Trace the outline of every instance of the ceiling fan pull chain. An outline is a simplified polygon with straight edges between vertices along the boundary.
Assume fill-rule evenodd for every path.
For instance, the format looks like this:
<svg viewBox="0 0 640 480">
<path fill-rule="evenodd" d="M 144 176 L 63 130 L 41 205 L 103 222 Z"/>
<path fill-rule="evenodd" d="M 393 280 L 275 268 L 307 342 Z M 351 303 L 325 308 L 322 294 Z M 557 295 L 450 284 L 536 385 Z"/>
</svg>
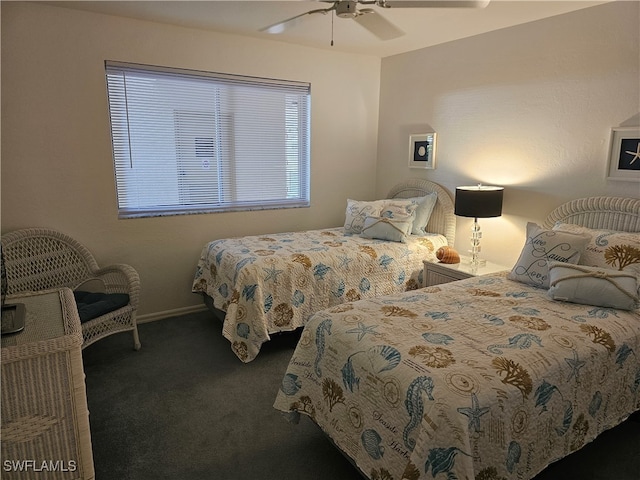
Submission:
<svg viewBox="0 0 640 480">
<path fill-rule="evenodd" d="M 330 45 L 333 46 L 334 44 L 334 20 L 335 12 L 331 12 L 331 41 Z"/>
</svg>

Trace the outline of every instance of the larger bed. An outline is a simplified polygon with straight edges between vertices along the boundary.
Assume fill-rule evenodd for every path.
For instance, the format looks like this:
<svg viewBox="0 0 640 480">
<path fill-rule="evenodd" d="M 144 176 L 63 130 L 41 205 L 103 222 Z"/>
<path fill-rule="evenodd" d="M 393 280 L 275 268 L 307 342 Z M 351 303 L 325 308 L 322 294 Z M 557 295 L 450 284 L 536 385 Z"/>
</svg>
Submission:
<svg viewBox="0 0 640 480">
<path fill-rule="evenodd" d="M 454 245 L 455 221 L 452 198 L 440 185 L 421 179 L 410 179 L 393 187 L 385 200 L 370 202 L 347 201 L 345 227 L 215 240 L 204 245 L 198 264 L 192 290 L 203 295 L 206 305 L 223 315 L 223 334 L 231 343 L 232 350 L 245 363 L 257 357 L 261 346 L 274 333 L 294 330 L 304 325 L 311 313 L 349 301 L 415 289 L 421 285 L 423 260 L 433 259 L 439 246 Z M 391 239 L 398 232 L 389 224 L 371 224 L 372 235 L 363 236 L 361 231 L 373 209 L 394 213 L 388 208 L 405 207 L 412 198 L 411 213 L 418 223 L 418 204 L 429 212 L 423 225 L 412 224 L 413 234 L 402 236 L 402 241 L 390 241 L 377 227 L 387 227 Z"/>
<path fill-rule="evenodd" d="M 640 312 L 637 308 L 637 269 L 640 258 L 640 234 L 616 234 L 605 230 L 640 232 L 640 200 L 597 197 L 571 202 L 556 209 L 536 233 L 580 230 L 588 238 L 582 243 L 585 259 L 616 236 L 624 239 L 627 256 L 612 265 L 632 270 L 634 303 L 629 310 L 554 300 L 549 297 L 549 288 L 532 285 L 539 276 L 523 281 L 516 267 L 534 265 L 520 260 L 513 270 L 404 293 L 347 303 L 316 313 L 307 323 L 285 374 L 274 405 L 295 422 L 303 414 L 310 416 L 365 476 L 373 480 L 428 479 L 531 479 L 552 462 L 578 449 L 640 408 Z M 546 268 L 564 267 L 545 257 Z M 537 246 L 541 237 L 531 236 L 527 242 Z M 614 271 L 611 276 L 617 284 L 620 279 Z"/>
</svg>

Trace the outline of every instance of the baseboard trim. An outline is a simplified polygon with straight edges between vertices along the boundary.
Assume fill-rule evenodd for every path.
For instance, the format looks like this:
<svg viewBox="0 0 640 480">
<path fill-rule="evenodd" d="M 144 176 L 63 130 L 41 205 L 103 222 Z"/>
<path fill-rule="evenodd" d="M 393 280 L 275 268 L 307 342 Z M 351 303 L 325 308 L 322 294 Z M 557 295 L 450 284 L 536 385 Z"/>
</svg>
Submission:
<svg viewBox="0 0 640 480">
<path fill-rule="evenodd" d="M 204 311 L 208 310 L 207 309 L 206 305 L 202 304 L 200 305 L 196 305 L 174 309 L 157 312 L 148 314 L 139 315 L 136 317 L 136 321 L 138 324 L 151 322 L 171 317 Z"/>
</svg>

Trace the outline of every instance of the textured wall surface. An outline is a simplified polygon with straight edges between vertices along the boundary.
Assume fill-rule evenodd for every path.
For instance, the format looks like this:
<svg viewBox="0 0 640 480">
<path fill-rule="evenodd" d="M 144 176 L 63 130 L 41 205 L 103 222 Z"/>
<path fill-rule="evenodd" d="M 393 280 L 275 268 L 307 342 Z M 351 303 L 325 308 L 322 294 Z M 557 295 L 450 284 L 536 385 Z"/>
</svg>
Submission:
<svg viewBox="0 0 640 480">
<path fill-rule="evenodd" d="M 334 52 L 128 19 L 26 2 L 2 2 L 2 232 L 34 226 L 52 227 L 77 238 L 94 253 L 100 264 L 123 262 L 132 264 L 140 273 L 142 285 L 140 312 L 146 314 L 201 304 L 200 298 L 190 292 L 198 256 L 206 241 L 232 236 L 340 225 L 344 220 L 346 198 L 372 199 L 375 194 L 375 181 L 380 59 Z M 303 81 L 312 83 L 311 208 L 118 220 L 117 213 L 104 68 L 105 59 Z"/>
<path fill-rule="evenodd" d="M 540 221 L 557 205 L 573 198 L 596 195 L 640 196 L 640 183 L 606 180 L 611 127 L 639 125 L 640 99 L 640 4 L 636 2 L 615 2 L 384 59 L 381 76 L 380 126 L 378 141 L 378 193 L 384 192 L 401 177 L 415 175 L 442 183 L 452 194 L 457 186 L 479 183 L 505 186 L 503 217 L 481 220 L 483 255 L 490 260 L 511 266 L 517 258 L 524 240 L 524 226 L 527 220 Z M 433 170 L 408 169 L 408 135 L 430 130 L 437 132 L 437 168 Z M 456 245 L 463 254 L 468 249 L 471 219 L 458 218 Z"/>
<path fill-rule="evenodd" d="M 640 183 L 607 181 L 606 170 L 610 127 L 640 124 L 639 2 L 615 2 L 397 56 L 379 59 L 71 10 L 32 2 L 2 2 L 2 191 L 2 232 L 33 226 L 53 227 L 73 236 L 90 248 L 101 264 L 124 262 L 137 267 L 142 279 L 141 313 L 147 315 L 201 304 L 189 290 L 197 259 L 204 242 L 223 237 L 341 225 L 347 197 L 364 200 L 384 196 L 392 185 L 409 177 L 430 178 L 453 192 L 457 185 L 479 182 L 505 185 L 504 216 L 483 221 L 483 252 L 488 259 L 512 265 L 524 239 L 524 225 L 527 220 L 542 220 L 551 209 L 566 200 L 585 195 L 640 195 Z M 104 70 L 106 59 L 306 81 L 312 83 L 312 208 L 304 209 L 117 220 Z M 431 130 L 438 132 L 437 169 L 429 170 L 408 169 L 408 135 Z M 471 220 L 459 218 L 456 246 L 463 254 L 467 247 Z"/>
</svg>

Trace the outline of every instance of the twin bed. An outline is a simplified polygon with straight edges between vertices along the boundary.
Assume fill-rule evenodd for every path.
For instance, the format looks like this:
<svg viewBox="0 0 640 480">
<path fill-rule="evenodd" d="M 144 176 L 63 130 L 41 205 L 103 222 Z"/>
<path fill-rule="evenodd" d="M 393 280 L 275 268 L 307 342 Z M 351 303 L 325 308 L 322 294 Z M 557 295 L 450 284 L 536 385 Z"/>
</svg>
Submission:
<svg viewBox="0 0 640 480">
<path fill-rule="evenodd" d="M 419 198 L 436 192 L 437 202 L 423 235 L 412 235 L 403 242 L 366 238 L 341 228 L 213 241 L 203 248 L 192 290 L 203 294 L 208 305 L 224 314 L 223 333 L 242 362 L 250 362 L 273 333 L 304 327 L 273 404 L 294 422 L 303 414 L 311 418 L 366 477 L 372 480 L 463 479 L 490 480 L 531 479 L 551 463 L 578 449 L 640 409 L 640 311 L 638 307 L 638 278 L 640 274 L 640 233 L 640 220 L 640 199 L 595 197 L 570 202 L 553 210 L 542 227 L 529 223 L 522 255 L 511 271 L 420 289 L 423 260 L 433 259 L 438 245 L 453 245 L 455 226 L 451 196 L 435 183 L 412 179 L 391 189 L 389 199 Z"/>
<path fill-rule="evenodd" d="M 388 195 L 388 201 L 368 202 L 348 201 L 345 227 L 217 240 L 205 244 L 198 263 L 192 291 L 203 294 L 205 303 L 223 319 L 223 334 L 231 343 L 232 351 L 244 362 L 250 362 L 258 355 L 261 345 L 275 333 L 294 330 L 303 326 L 312 313 L 347 302 L 416 289 L 421 285 L 423 260 L 435 258 L 435 253 L 440 246 L 453 245 L 455 237 L 455 220 L 452 198 L 441 186 L 427 180 L 411 179 L 393 187 Z M 383 204 L 405 208 L 408 199 L 417 204 L 424 199 L 432 201 L 424 217 L 426 226 L 420 224 L 420 233 L 407 235 L 400 241 L 385 240 L 378 234 L 364 236 L 361 231 L 371 208 L 376 208 L 379 214 Z M 390 235 L 398 232 L 393 228 L 389 228 Z M 372 229 L 389 225 L 373 225 Z"/>
<path fill-rule="evenodd" d="M 528 238 L 521 257 L 512 271 L 422 289 L 339 304 L 315 313 L 306 324 L 279 389 L 274 407 L 296 422 L 302 414 L 309 416 L 366 477 L 372 480 L 461 479 L 494 480 L 532 478 L 552 462 L 577 450 L 604 431 L 615 426 L 640 409 L 640 312 L 637 308 L 637 277 L 640 258 L 640 235 L 610 232 L 640 232 L 640 200 L 597 197 L 568 202 L 551 213 L 544 226 L 528 226 Z M 563 255 L 572 264 L 577 260 L 569 249 L 574 247 L 597 266 L 598 254 L 606 264 L 591 270 L 587 265 L 557 264 L 551 260 Z M 589 287 L 591 305 L 563 301 L 580 299 L 580 289 Z M 615 309 L 612 298 L 619 296 L 633 301 Z M 569 267 L 569 275 L 556 278 L 555 270 Z M 623 284 L 631 278 L 633 289 Z"/>
</svg>

